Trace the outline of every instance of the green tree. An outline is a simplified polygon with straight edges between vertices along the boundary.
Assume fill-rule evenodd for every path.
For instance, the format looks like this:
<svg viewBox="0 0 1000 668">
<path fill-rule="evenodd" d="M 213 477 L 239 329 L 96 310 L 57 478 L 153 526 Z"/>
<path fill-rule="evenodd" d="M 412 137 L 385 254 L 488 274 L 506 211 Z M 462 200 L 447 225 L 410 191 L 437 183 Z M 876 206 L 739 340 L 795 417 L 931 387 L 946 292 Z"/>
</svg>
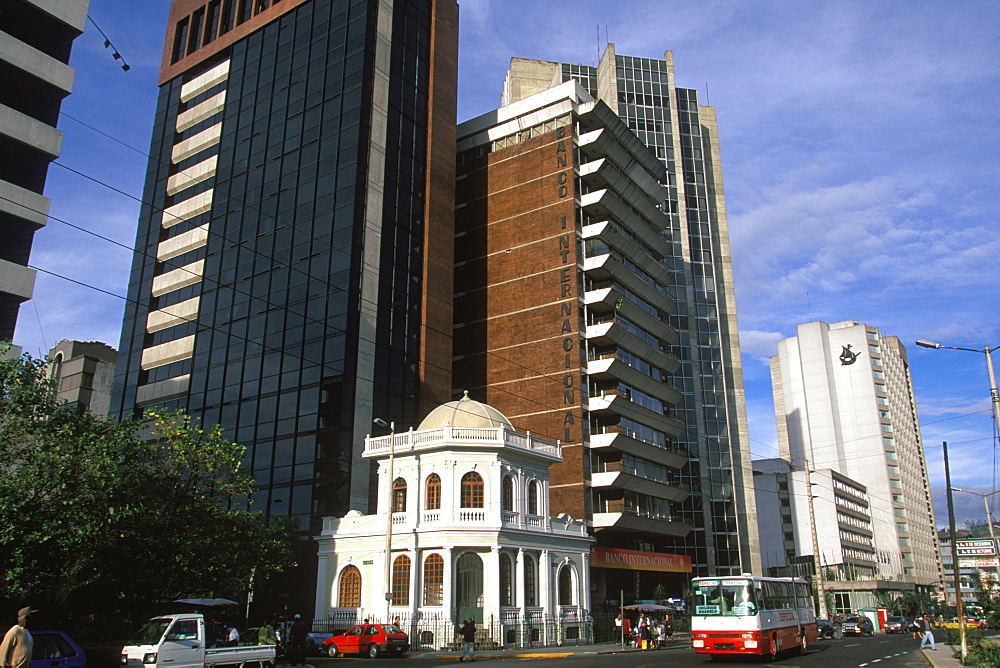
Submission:
<svg viewBox="0 0 1000 668">
<path fill-rule="evenodd" d="M 0 598 L 53 602 L 70 613 L 127 620 L 147 614 L 156 604 L 182 597 L 218 596 L 236 599 L 245 592 L 252 572 L 257 584 L 295 564 L 290 545 L 295 528 L 287 521 L 266 522 L 261 513 L 244 510 L 256 484 L 243 464 L 244 448 L 225 439 L 220 426 L 204 427 L 183 412 L 147 412 L 145 416 L 121 422 L 59 404 L 43 361 L 26 356 L 0 360 Z M 0 345 L 0 356 L 9 345 Z"/>
</svg>

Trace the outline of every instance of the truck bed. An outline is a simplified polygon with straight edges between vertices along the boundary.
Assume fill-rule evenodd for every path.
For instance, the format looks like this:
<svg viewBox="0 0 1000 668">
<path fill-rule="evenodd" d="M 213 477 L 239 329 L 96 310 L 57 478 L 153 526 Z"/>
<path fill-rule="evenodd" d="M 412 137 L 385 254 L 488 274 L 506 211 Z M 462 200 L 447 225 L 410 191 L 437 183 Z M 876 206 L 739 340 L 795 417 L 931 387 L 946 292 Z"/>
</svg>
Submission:
<svg viewBox="0 0 1000 668">
<path fill-rule="evenodd" d="M 204 666 L 210 666 L 227 665 L 234 664 L 238 665 L 256 662 L 262 664 L 269 663 L 273 665 L 276 657 L 276 645 L 249 645 L 245 646 L 210 648 L 205 649 L 205 655 Z"/>
</svg>

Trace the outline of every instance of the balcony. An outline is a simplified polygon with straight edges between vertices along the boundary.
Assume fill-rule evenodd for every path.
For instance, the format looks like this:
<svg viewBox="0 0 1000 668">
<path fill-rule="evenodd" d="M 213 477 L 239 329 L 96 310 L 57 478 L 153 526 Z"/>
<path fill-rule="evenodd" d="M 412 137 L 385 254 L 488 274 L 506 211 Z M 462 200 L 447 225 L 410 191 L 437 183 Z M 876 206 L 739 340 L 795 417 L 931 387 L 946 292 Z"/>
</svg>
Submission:
<svg viewBox="0 0 1000 668">
<path fill-rule="evenodd" d="M 562 462 L 561 444 L 536 438 L 528 434 L 523 434 L 501 427 L 465 427 L 448 425 L 443 427 L 417 431 L 411 430 L 386 436 L 366 438 L 363 457 L 387 457 L 391 452 L 398 455 L 407 453 L 432 451 L 451 448 L 455 446 L 489 449 L 506 448 L 514 449 L 524 454 L 530 454 L 548 462 Z"/>
<path fill-rule="evenodd" d="M 637 439 L 625 433 L 611 431 L 618 426 L 608 428 L 608 433 L 598 434 L 592 434 L 589 442 L 590 448 L 602 450 L 613 449 L 673 468 L 678 469 L 685 465 L 689 460 L 688 452 L 669 440 L 666 445 L 660 445 L 647 441 Z"/>
<path fill-rule="evenodd" d="M 687 486 L 679 482 L 670 480 L 667 475 L 659 475 L 654 472 L 640 472 L 636 468 L 620 462 L 607 462 L 602 464 L 600 472 L 596 470 L 591 473 L 591 486 L 595 488 L 606 487 L 632 491 L 674 502 L 681 502 L 687 499 L 690 493 Z"/>
<path fill-rule="evenodd" d="M 672 405 L 678 404 L 683 396 L 681 391 L 665 381 L 656 379 L 620 360 L 612 356 L 606 358 L 589 361 L 586 368 L 588 376 L 594 379 L 600 379 L 605 377 L 618 379 L 635 388 L 653 396 L 667 404 Z M 652 361 L 652 365 L 659 367 L 656 363 Z"/>
<path fill-rule="evenodd" d="M 676 437 L 684 431 L 684 423 L 680 420 L 654 411 L 634 403 L 629 399 L 613 393 L 606 393 L 599 396 L 592 396 L 587 399 L 586 409 L 591 412 L 602 411 L 609 411 L 649 426 L 665 433 L 669 436 Z"/>
<path fill-rule="evenodd" d="M 690 525 L 674 521 L 669 515 L 656 515 L 644 514 L 637 509 L 626 505 L 624 501 L 613 502 L 609 500 L 602 511 L 593 513 L 593 528 L 597 531 L 608 529 L 634 531 L 665 536 L 680 537 L 687 535 L 692 529 Z"/>
</svg>

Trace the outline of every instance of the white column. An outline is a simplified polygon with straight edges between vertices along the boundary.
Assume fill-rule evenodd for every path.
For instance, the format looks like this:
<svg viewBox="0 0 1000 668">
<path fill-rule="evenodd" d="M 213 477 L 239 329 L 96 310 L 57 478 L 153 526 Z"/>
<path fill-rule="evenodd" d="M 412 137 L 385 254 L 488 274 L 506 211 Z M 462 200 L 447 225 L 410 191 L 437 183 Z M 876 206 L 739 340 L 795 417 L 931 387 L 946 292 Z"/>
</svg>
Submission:
<svg viewBox="0 0 1000 668">
<path fill-rule="evenodd" d="M 318 554 L 317 581 L 317 593 L 313 619 L 318 620 L 324 620 L 328 617 L 332 594 L 333 576 L 330 567 L 330 559 L 331 553 L 325 550 L 325 545 L 321 544 L 321 548 Z"/>
<path fill-rule="evenodd" d="M 518 527 L 522 528 L 526 528 L 527 500 L 527 485 L 526 476 L 523 468 L 518 468 L 515 480 L 515 509 L 518 513 L 517 520 Z"/>
<path fill-rule="evenodd" d="M 539 603 L 543 610 L 543 618 L 546 622 L 550 620 L 554 622 L 557 616 L 556 616 L 552 602 L 553 601 L 551 588 L 552 572 L 552 566 L 550 552 L 549 550 L 542 550 L 538 562 L 538 576 L 539 582 L 538 587 Z M 549 623 L 543 624 L 543 642 L 547 645 L 549 641 Z"/>
<path fill-rule="evenodd" d="M 418 592 L 422 591 L 422 586 L 418 586 L 418 582 L 422 584 L 422 554 L 420 550 L 415 549 L 409 553 L 411 560 L 411 574 L 409 586 L 409 609 L 410 619 L 412 619 L 415 611 L 417 610 L 419 602 L 417 600 Z"/>
<path fill-rule="evenodd" d="M 548 477 L 539 481 L 540 488 L 539 513 L 542 518 L 544 532 L 552 532 L 551 524 L 549 520 L 551 516 L 550 511 L 550 499 L 549 495 L 550 491 L 549 487 L 550 483 Z"/>
<path fill-rule="evenodd" d="M 513 603 L 518 609 L 518 631 L 522 646 L 526 646 L 525 631 L 526 605 L 525 596 L 525 557 L 523 548 L 518 548 L 514 573 L 514 595 Z M 526 509 L 522 502 L 522 510 Z M 524 515 L 522 511 L 522 519 Z"/>
<path fill-rule="evenodd" d="M 442 551 L 442 556 L 444 560 L 443 585 L 442 596 L 442 616 L 451 621 L 454 621 L 454 612 L 457 602 L 453 600 L 454 592 L 454 560 L 452 547 L 445 547 Z"/>
<path fill-rule="evenodd" d="M 578 607 L 580 611 L 589 610 L 590 606 L 590 581 L 589 558 L 589 550 L 580 553 L 580 591 L 578 599 Z"/>
<path fill-rule="evenodd" d="M 457 506 L 460 502 L 460 496 L 459 492 L 460 480 L 456 477 L 455 462 L 450 460 L 445 462 L 443 469 L 440 474 L 442 480 L 441 493 L 441 501 L 440 518 L 443 523 L 452 524 L 455 520 Z"/>
<path fill-rule="evenodd" d="M 493 615 L 494 619 L 500 621 L 499 572 L 499 563 L 500 549 L 498 545 L 493 545 L 485 561 L 483 579 L 484 601 L 484 624 L 489 622 L 489 615 Z"/>
</svg>

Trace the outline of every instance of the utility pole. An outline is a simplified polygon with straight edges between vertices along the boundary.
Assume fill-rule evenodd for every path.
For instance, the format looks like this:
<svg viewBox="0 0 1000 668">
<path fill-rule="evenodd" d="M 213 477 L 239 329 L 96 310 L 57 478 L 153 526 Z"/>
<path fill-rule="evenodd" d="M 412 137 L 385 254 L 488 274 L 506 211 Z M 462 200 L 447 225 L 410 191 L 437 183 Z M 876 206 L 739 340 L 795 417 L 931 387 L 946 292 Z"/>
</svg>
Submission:
<svg viewBox="0 0 1000 668">
<path fill-rule="evenodd" d="M 951 549 L 954 581 L 956 596 L 956 608 L 959 625 L 961 645 L 961 658 L 963 665 L 968 653 L 966 631 L 966 624 L 961 590 L 960 569 L 957 551 L 956 536 L 956 526 L 953 503 L 953 493 L 950 480 L 950 471 L 947 442 L 943 444 L 943 456 L 945 468 Z"/>
<path fill-rule="evenodd" d="M 820 555 L 814 507 L 814 497 L 812 488 L 810 463 L 807 458 L 805 461 L 805 479 L 807 487 L 811 535 L 812 539 L 814 568 L 816 575 L 815 581 L 819 600 L 819 612 L 821 618 L 826 619 L 829 617 L 829 613 L 825 596 L 824 580 Z"/>
</svg>

